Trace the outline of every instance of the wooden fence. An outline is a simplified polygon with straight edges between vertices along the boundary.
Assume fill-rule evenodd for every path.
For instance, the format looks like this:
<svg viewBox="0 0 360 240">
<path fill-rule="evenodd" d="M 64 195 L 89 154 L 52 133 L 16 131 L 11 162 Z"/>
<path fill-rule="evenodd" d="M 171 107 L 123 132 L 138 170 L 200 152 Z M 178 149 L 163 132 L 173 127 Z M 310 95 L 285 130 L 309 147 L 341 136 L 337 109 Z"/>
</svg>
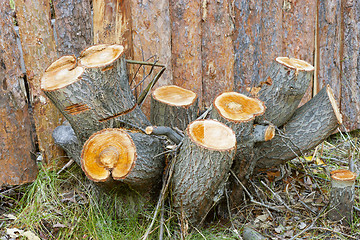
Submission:
<svg viewBox="0 0 360 240">
<path fill-rule="evenodd" d="M 51 6 L 49 1 L 31 0 L 14 0 L 15 11 L 8 0 L 2 0 L 0 6 L 0 100 L 1 138 L 0 161 L 2 168 L 0 172 L 0 186 L 4 184 L 18 184 L 32 181 L 36 175 L 36 165 L 31 154 L 39 150 L 46 163 L 63 156 L 63 152 L 53 144 L 51 133 L 64 119 L 40 90 L 40 79 L 46 67 L 60 56 L 71 54 L 77 55 L 87 46 L 99 43 L 119 43 L 125 46 L 127 59 L 155 61 L 165 64 L 167 69 L 157 85 L 175 84 L 195 91 L 199 96 L 203 107 L 209 106 L 216 95 L 223 91 L 235 90 L 242 92 L 248 87 L 257 85 L 265 76 L 267 67 L 278 56 L 288 56 L 303 59 L 315 66 L 314 80 L 302 102 L 307 101 L 328 83 L 333 88 L 344 118 L 345 126 L 349 131 L 360 128 L 360 52 L 360 0 L 258 0 L 179 0 L 175 1 L 163 0 L 131 0 L 127 1 L 115 0 L 53 0 Z M 149 71 L 150 67 L 143 67 L 134 82 L 139 82 Z M 141 108 L 149 115 L 149 101 Z M 137 67 L 129 66 L 130 74 L 133 77 Z M 14 24 L 19 31 L 19 35 L 14 30 Z M 31 129 L 31 120 L 36 130 Z M 140 87 L 145 87 L 148 80 Z"/>
</svg>

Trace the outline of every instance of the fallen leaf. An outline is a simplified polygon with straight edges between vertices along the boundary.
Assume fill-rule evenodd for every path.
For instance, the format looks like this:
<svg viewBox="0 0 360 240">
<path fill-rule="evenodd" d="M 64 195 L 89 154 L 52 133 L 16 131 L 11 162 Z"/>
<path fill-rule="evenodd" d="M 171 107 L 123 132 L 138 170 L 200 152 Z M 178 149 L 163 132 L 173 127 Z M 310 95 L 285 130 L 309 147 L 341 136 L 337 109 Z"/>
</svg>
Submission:
<svg viewBox="0 0 360 240">
<path fill-rule="evenodd" d="M 27 231 L 22 234 L 21 235 L 25 237 L 29 240 L 41 240 L 39 237 L 32 232 L 31 231 Z"/>
<path fill-rule="evenodd" d="M 302 230 L 307 226 L 304 222 L 300 222 L 300 224 L 298 226 L 299 229 Z"/>
<path fill-rule="evenodd" d="M 66 228 L 67 226 L 58 222 L 52 226 L 54 227 L 52 228 Z"/>
<path fill-rule="evenodd" d="M 282 233 L 285 229 L 282 225 L 280 225 L 274 229 L 277 234 L 278 232 L 278 234 Z"/>
<path fill-rule="evenodd" d="M 24 231 L 16 228 L 12 228 L 10 229 L 6 229 L 6 234 L 10 236 L 10 238 L 17 238 L 21 236 Z"/>
</svg>

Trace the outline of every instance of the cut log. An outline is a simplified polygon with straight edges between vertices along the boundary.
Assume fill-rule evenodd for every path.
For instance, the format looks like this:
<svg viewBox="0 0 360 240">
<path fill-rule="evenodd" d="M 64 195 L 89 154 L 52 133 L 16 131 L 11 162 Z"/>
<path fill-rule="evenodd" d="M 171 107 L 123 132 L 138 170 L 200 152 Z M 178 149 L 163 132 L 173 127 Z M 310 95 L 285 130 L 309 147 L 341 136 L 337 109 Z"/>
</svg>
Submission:
<svg viewBox="0 0 360 240">
<path fill-rule="evenodd" d="M 238 179 L 243 182 L 250 177 L 255 166 L 253 160 L 253 148 L 255 141 L 264 141 L 272 136 L 274 131 L 273 127 L 269 129 L 266 126 L 262 127 L 256 127 L 256 131 L 254 131 L 254 121 L 255 117 L 264 114 L 266 108 L 263 102 L 255 98 L 251 98 L 239 93 L 233 92 L 225 92 L 216 97 L 213 103 L 214 109 L 211 113 L 211 118 L 216 119 L 230 127 L 236 134 L 237 145 L 236 156 L 232 168 Z M 236 179 L 231 178 L 230 179 L 231 198 L 231 202 L 235 204 L 239 200 L 242 193 L 242 189 L 237 187 Z"/>
<path fill-rule="evenodd" d="M 176 159 L 172 181 L 173 205 L 177 211 L 184 213 L 191 223 L 200 225 L 210 210 L 221 198 L 226 180 L 234 158 L 236 149 L 236 138 L 233 130 L 218 121 L 212 120 L 198 120 L 189 124 L 181 147 Z"/>
<path fill-rule="evenodd" d="M 282 133 L 277 135 L 271 140 L 266 142 L 258 143 L 255 149 L 255 161 L 257 168 L 269 168 L 283 164 L 292 159 L 313 148 L 319 144 L 332 134 L 336 128 L 342 124 L 342 118 L 331 89 L 328 85 L 320 91 L 316 96 L 304 105 L 297 109 L 289 121 L 280 129 Z"/>
<path fill-rule="evenodd" d="M 125 59 L 122 57 L 123 49 L 122 45 L 97 45 L 87 49 L 82 53 L 78 64 L 74 56 L 65 56 L 59 59 L 46 69 L 42 79 L 42 89 L 67 119 L 70 123 L 78 137 L 80 142 L 85 142 L 93 133 L 103 129 L 124 126 L 124 121 L 136 126 L 143 127 L 151 125 L 137 105 L 128 83 Z"/>
<path fill-rule="evenodd" d="M 95 133 L 86 141 L 83 147 L 81 157 L 81 165 L 83 170 L 89 179 L 96 182 L 110 182 L 113 180 L 118 180 L 128 185 L 132 188 L 138 191 L 147 192 L 153 188 L 158 187 L 164 167 L 163 157 L 158 155 L 163 151 L 161 143 L 157 138 L 141 133 L 131 132 L 127 132 L 123 129 L 112 128 L 114 129 L 105 129 Z"/>
<path fill-rule="evenodd" d="M 274 63 L 268 69 L 268 74 L 263 83 L 258 94 L 259 99 L 263 101 L 267 109 L 264 115 L 256 120 L 260 122 L 264 119 L 272 123 L 278 127 L 283 125 L 293 115 L 305 93 L 309 84 L 313 74 L 314 67 L 307 62 L 297 59 L 285 57 L 278 57 Z"/>
<path fill-rule="evenodd" d="M 50 6 L 49 1 L 43 1 L 37 0 L 31 1 L 15 0 L 17 22 L 19 26 L 19 31 L 26 69 L 26 77 L 30 90 L 30 102 L 32 106 L 35 123 L 36 133 L 38 140 L 39 148 L 45 163 L 50 164 L 53 160 L 65 155 L 61 148 L 55 145 L 51 136 L 52 131 L 62 122 L 63 118 L 58 110 L 47 100 L 45 96 L 41 91 L 41 77 L 46 67 L 50 65 L 56 58 L 56 46 L 50 22 Z"/>
<path fill-rule="evenodd" d="M 92 45 L 93 41 L 92 32 L 92 28 L 91 5 L 89 1 L 73 0 L 54 0 L 53 4 L 55 12 L 55 26 L 57 39 L 57 48 L 58 56 L 69 55 L 78 55 L 82 50 L 88 46 Z"/>
<path fill-rule="evenodd" d="M 197 94 L 189 90 L 173 85 L 166 86 L 160 87 L 153 91 L 152 95 L 151 104 L 151 110 L 150 117 L 151 121 L 154 125 L 161 126 L 176 127 L 181 130 L 185 130 L 188 124 L 196 119 L 198 114 L 198 103 Z"/>
<path fill-rule="evenodd" d="M 147 126 L 145 130 L 146 134 L 150 135 L 165 136 L 176 144 L 178 144 L 182 141 L 183 137 L 183 135 L 178 133 L 178 132 L 169 127 L 159 126 Z"/>
<path fill-rule="evenodd" d="M 16 34 L 14 30 L 13 18 L 10 16 L 11 9 L 8 1 L 3 1 L 0 5 L 0 24 L 1 28 L 0 33 L 0 122 L 0 188 L 4 185 L 19 185 L 31 182 L 35 180 L 38 172 L 36 162 L 31 156 L 31 152 L 34 152 L 34 139 L 31 133 L 31 128 L 30 115 L 28 109 L 28 105 L 24 86 L 24 80 L 22 76 L 20 64 L 20 52 L 17 46 L 16 39 Z"/>
<path fill-rule="evenodd" d="M 329 205 L 330 209 L 327 216 L 330 220 L 335 221 L 340 221 L 340 223 L 346 226 L 351 226 L 353 218 L 353 208 L 355 193 L 355 186 L 356 174 L 348 170 L 344 169 L 333 170 L 330 174 L 331 176 L 331 182 L 330 203 Z"/>
</svg>

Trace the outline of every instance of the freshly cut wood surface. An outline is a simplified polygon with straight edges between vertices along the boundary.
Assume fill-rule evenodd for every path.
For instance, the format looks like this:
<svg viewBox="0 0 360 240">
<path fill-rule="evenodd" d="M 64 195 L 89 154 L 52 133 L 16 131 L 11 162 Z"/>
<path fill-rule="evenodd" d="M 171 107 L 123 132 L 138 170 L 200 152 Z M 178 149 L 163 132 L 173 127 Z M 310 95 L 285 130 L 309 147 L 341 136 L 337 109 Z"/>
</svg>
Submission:
<svg viewBox="0 0 360 240">
<path fill-rule="evenodd" d="M 211 208 L 218 202 L 223 193 L 226 180 L 235 154 L 236 146 L 236 138 L 234 132 L 224 124 L 214 120 L 198 120 L 189 124 L 179 153 L 176 158 L 176 162 L 172 179 L 172 193 L 173 204 L 176 210 L 183 213 L 191 223 L 197 224 L 201 224 Z"/>
<path fill-rule="evenodd" d="M 30 100 L 33 110 L 33 114 L 35 122 L 36 133 L 38 140 L 39 148 L 45 163 L 51 164 L 53 160 L 65 155 L 61 148 L 56 146 L 51 136 L 52 131 L 62 122 L 63 118 L 60 113 L 52 103 L 47 100 L 41 89 L 41 77 L 45 70 L 56 58 L 56 47 L 50 22 L 50 6 L 48 1 L 42 1 L 36 0 L 32 1 L 14 0 L 15 4 L 17 20 L 25 62 L 27 80 L 30 88 Z"/>
<path fill-rule="evenodd" d="M 130 126 L 145 127 L 150 125 L 150 123 L 137 105 L 129 85 L 125 59 L 122 56 L 124 48 L 120 45 L 96 45 L 83 51 L 77 65 L 75 56 L 65 56 L 56 61 L 46 70 L 42 80 L 42 88 L 45 93 L 68 120 L 73 128 L 80 142 L 83 143 L 94 133 L 105 128 L 124 127 L 130 128 Z"/>
<path fill-rule="evenodd" d="M 11 10 L 8 0 L 0 3 L 0 24 L 1 28 L 0 33 L 0 76 L 1 80 L 0 85 L 0 141 L 1 145 L 0 150 L 0 188 L 5 185 L 19 185 L 31 182 L 35 180 L 38 172 L 35 160 L 30 154 L 35 151 L 34 146 L 34 137 L 31 133 L 31 126 L 30 117 L 24 84 L 24 80 L 22 76 L 20 64 L 20 53 L 16 41 L 16 35 L 13 24 L 13 19 L 9 14 Z"/>
<path fill-rule="evenodd" d="M 57 40 L 57 51 L 59 56 L 68 55 L 74 55 L 78 56 L 81 51 L 86 47 L 92 45 L 93 41 L 92 26 L 92 21 L 91 6 L 90 1 L 74 0 L 54 0 L 53 4 L 55 12 L 55 25 Z"/>
<path fill-rule="evenodd" d="M 169 85 L 167 86 L 163 86 L 158 88 L 153 91 L 151 101 L 151 106 L 150 119 L 153 125 L 161 126 L 176 127 L 181 130 L 185 130 L 188 124 L 193 121 L 197 118 L 198 110 L 198 101 L 197 94 L 192 91 L 173 85 Z"/>
<path fill-rule="evenodd" d="M 112 129 L 105 129 L 95 133 L 87 140 L 83 147 L 81 157 L 81 165 L 83 170 L 90 180 L 97 182 L 103 182 L 107 181 L 118 180 L 129 185 L 133 189 L 146 192 L 159 187 L 159 185 L 164 166 L 163 157 L 158 155 L 163 151 L 160 141 L 156 138 L 142 133 L 128 132 L 123 129 L 114 128 Z"/>
<path fill-rule="evenodd" d="M 268 68 L 268 72 L 266 77 L 264 80 L 260 90 L 257 94 L 260 100 L 264 102 L 267 109 L 265 113 L 262 117 L 257 119 L 258 122 L 262 119 L 269 121 L 278 127 L 287 122 L 297 108 L 306 91 L 309 84 L 312 78 L 314 67 L 307 62 L 297 59 L 285 57 L 278 57 L 274 63 Z"/>
<path fill-rule="evenodd" d="M 265 142 L 258 143 L 255 149 L 255 160 L 257 168 L 270 168 L 282 164 L 315 147 L 334 132 L 342 123 L 342 117 L 331 89 L 328 85 L 320 91 L 315 97 L 301 107 L 297 109 L 293 115 L 285 125 L 280 129 L 281 133 L 276 135 L 272 140 Z"/>
</svg>

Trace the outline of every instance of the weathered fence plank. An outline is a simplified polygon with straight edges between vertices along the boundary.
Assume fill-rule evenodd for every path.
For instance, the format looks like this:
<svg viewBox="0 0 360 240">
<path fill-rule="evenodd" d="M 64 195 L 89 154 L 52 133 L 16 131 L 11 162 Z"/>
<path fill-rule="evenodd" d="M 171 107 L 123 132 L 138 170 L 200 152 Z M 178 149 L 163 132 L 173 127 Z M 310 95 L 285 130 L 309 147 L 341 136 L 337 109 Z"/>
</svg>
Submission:
<svg viewBox="0 0 360 240">
<path fill-rule="evenodd" d="M 59 147 L 55 146 L 51 135 L 56 126 L 61 125 L 62 118 L 59 112 L 45 96 L 41 91 L 40 86 L 40 79 L 43 74 L 45 69 L 50 63 L 56 59 L 56 48 L 50 21 L 50 6 L 48 1 L 41 1 L 37 0 L 31 1 L 19 0 L 15 0 L 16 13 L 19 30 L 24 56 L 27 80 L 30 87 L 30 98 L 33 109 L 36 131 L 38 139 L 39 149 L 46 163 L 50 163 L 54 159 L 64 155 L 63 150 Z"/>
<path fill-rule="evenodd" d="M 4 1 L 0 6 L 0 101 L 0 170 L 0 187 L 4 185 L 16 185 L 31 182 L 36 178 L 38 172 L 35 160 L 30 154 L 34 151 L 33 140 L 31 133 L 31 127 L 30 118 L 26 96 L 24 85 L 20 64 L 20 54 L 16 40 L 16 35 L 14 28 L 13 18 L 9 15 L 11 10 L 8 1 Z"/>
<path fill-rule="evenodd" d="M 55 25 L 57 40 L 57 50 L 59 57 L 66 55 L 74 55 L 78 56 L 83 49 L 92 44 L 93 41 L 92 36 L 92 23 L 91 6 L 89 0 L 53 0 L 53 4 L 55 12 Z"/>
<path fill-rule="evenodd" d="M 222 0 L 220 1 L 205 1 L 202 10 L 202 60 L 203 68 L 202 72 L 203 76 L 203 101 L 205 106 L 210 106 L 217 95 L 225 91 L 232 91 L 234 87 L 234 63 L 235 59 L 234 55 L 233 42 L 231 36 L 233 34 L 234 26 L 234 22 L 231 15 L 229 3 L 227 0 Z"/>
<path fill-rule="evenodd" d="M 172 69 L 173 67 L 173 83 L 177 85 L 195 92 L 199 97 L 200 106 L 202 101 L 202 75 L 201 46 L 201 14 L 200 10 L 201 4 L 200 0 L 193 1 L 189 0 L 181 0 L 177 1 L 170 1 L 171 29 Z"/>
</svg>

